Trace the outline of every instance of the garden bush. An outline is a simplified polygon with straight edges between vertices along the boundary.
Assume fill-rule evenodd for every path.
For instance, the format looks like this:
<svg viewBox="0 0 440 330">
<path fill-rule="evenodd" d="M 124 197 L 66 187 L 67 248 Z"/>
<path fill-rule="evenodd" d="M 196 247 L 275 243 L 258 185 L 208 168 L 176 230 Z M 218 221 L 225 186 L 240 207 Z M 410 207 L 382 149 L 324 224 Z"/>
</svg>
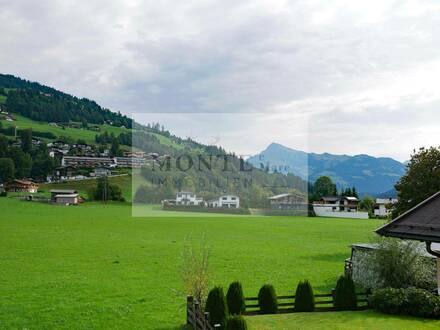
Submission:
<svg viewBox="0 0 440 330">
<path fill-rule="evenodd" d="M 334 307 L 338 310 L 356 310 L 357 306 L 357 299 L 354 282 L 349 274 L 342 276 L 338 279 L 335 290 L 334 297 Z"/>
<path fill-rule="evenodd" d="M 226 319 L 228 315 L 228 311 L 226 301 L 222 287 L 215 287 L 209 292 L 205 308 L 206 312 L 209 312 L 209 318 L 210 322 L 213 326 L 216 324 L 221 324 L 223 329 L 226 323 Z"/>
<path fill-rule="evenodd" d="M 404 289 L 386 288 L 375 290 L 370 298 L 370 303 L 374 309 L 380 312 L 391 314 L 404 314 L 427 318 L 440 318 L 440 297 L 433 294 L 426 290 L 412 287 Z"/>
<path fill-rule="evenodd" d="M 300 312 L 311 312 L 314 310 L 315 304 L 313 292 L 313 290 L 309 282 L 310 281 L 305 280 L 298 283 L 295 295 L 295 311 Z"/>
<path fill-rule="evenodd" d="M 1 193 L 0 191 L 0 197 L 7 197 L 7 192 L 6 191 L 2 191 Z"/>
<path fill-rule="evenodd" d="M 234 282 L 230 284 L 226 297 L 229 313 L 232 315 L 237 315 L 242 314 L 245 310 L 245 301 L 243 293 L 242 286 L 240 282 Z"/>
<path fill-rule="evenodd" d="M 261 314 L 273 314 L 277 313 L 278 309 L 278 304 L 275 290 L 273 286 L 269 284 L 265 284 L 260 290 L 258 296 L 258 300 Z"/>
<path fill-rule="evenodd" d="M 239 315 L 234 315 L 236 316 L 231 316 L 227 321 L 226 330 L 247 330 L 247 326 L 246 321 L 243 317 Z"/>
</svg>

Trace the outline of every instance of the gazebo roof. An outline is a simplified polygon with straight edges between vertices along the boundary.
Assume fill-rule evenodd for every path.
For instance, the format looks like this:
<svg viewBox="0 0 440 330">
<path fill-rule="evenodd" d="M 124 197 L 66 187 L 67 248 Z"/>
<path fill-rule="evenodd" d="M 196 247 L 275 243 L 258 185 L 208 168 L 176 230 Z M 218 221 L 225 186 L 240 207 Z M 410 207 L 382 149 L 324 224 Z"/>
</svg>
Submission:
<svg viewBox="0 0 440 330">
<path fill-rule="evenodd" d="M 407 239 L 431 242 L 440 242 L 440 192 L 438 192 L 430 197 L 384 226 L 376 230 L 379 235 Z"/>
</svg>

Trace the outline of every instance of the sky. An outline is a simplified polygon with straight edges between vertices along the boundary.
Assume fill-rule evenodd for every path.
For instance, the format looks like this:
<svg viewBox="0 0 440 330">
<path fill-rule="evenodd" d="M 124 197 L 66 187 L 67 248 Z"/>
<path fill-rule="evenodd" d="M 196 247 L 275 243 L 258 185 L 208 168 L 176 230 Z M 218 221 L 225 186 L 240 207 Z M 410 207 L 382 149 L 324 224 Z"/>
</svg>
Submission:
<svg viewBox="0 0 440 330">
<path fill-rule="evenodd" d="M 439 0 L 359 1 L 316 0 L 302 1 L 260 0 L 183 1 L 97 0 L 80 1 L 22 0 L 0 1 L 0 71 L 43 83 L 80 97 L 87 97 L 112 110 L 136 117 L 140 113 L 176 114 L 172 117 L 187 119 L 197 113 L 217 116 L 217 121 L 199 119 L 191 124 L 201 140 L 210 139 L 214 131 L 228 150 L 250 153 L 261 151 L 271 142 L 278 142 L 290 147 L 309 151 L 342 154 L 366 154 L 392 157 L 401 161 L 407 160 L 414 149 L 440 144 L 440 4 Z M 230 120 L 219 120 L 225 112 L 238 119 L 232 126 Z M 263 126 L 265 116 L 279 114 L 279 126 L 272 118 Z M 290 129 L 305 135 L 300 139 L 291 138 Z M 206 135 L 199 128 L 208 127 Z"/>
</svg>

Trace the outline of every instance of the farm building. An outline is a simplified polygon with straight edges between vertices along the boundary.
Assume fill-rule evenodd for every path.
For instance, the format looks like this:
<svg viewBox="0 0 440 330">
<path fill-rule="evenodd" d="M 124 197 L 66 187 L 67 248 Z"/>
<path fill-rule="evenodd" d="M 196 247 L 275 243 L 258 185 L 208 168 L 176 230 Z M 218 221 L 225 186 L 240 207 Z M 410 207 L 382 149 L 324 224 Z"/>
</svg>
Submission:
<svg viewBox="0 0 440 330">
<path fill-rule="evenodd" d="M 16 179 L 12 181 L 5 184 L 5 191 L 8 192 L 20 192 L 35 193 L 39 190 L 38 189 L 39 186 L 35 183 L 31 181 L 25 180 L 20 180 Z"/>
<path fill-rule="evenodd" d="M 440 243 L 440 192 L 436 193 L 419 204 L 377 230 L 376 233 L 382 236 L 393 237 L 411 240 L 415 240 L 425 242 L 426 251 L 437 258 L 437 281 L 438 291 L 440 294 L 440 250 L 437 246 L 433 247 L 433 243 Z"/>
<path fill-rule="evenodd" d="M 208 201 L 208 207 L 219 208 L 239 208 L 240 203 L 239 201 L 239 197 L 235 195 L 223 195 L 216 199 Z"/>
<path fill-rule="evenodd" d="M 56 204 L 69 205 L 75 205 L 79 204 L 79 196 L 77 193 L 74 193 L 70 194 L 58 194 L 54 196 L 54 201 Z"/>
<path fill-rule="evenodd" d="M 56 198 L 57 196 L 66 195 L 71 195 L 79 193 L 75 190 L 71 189 L 52 189 L 54 190 L 50 190 L 51 196 L 51 200 L 52 202 L 56 202 Z"/>
<path fill-rule="evenodd" d="M 287 193 L 283 193 L 285 194 L 281 194 L 273 196 L 269 198 L 270 204 L 272 209 L 289 210 L 295 210 L 303 208 L 307 206 L 307 202 L 305 197 L 299 194 Z"/>
</svg>

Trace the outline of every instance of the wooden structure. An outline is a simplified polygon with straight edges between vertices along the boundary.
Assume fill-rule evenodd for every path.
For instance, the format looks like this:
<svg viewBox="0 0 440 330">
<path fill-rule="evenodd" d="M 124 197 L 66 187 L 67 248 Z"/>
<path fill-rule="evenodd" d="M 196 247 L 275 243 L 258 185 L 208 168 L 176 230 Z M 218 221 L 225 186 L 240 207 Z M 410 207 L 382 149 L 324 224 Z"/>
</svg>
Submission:
<svg viewBox="0 0 440 330">
<path fill-rule="evenodd" d="M 440 243 L 440 192 L 438 192 L 398 217 L 395 220 L 376 230 L 376 233 L 382 236 L 395 237 L 405 239 L 422 241 L 426 243 L 426 250 L 437 258 L 437 281 L 438 291 L 440 294 L 440 251 L 434 251 L 432 248 L 432 243 Z"/>
<path fill-rule="evenodd" d="M 76 193 L 72 194 L 59 194 L 54 196 L 55 202 L 56 204 L 65 205 L 75 205 L 79 204 L 79 195 Z"/>
<path fill-rule="evenodd" d="M 77 194 L 79 193 L 75 190 L 71 189 L 52 189 L 54 190 L 50 190 L 51 196 L 51 202 L 56 202 L 56 197 L 62 195 L 68 195 Z"/>
<path fill-rule="evenodd" d="M 212 330 L 221 328 L 219 324 L 212 326 L 209 321 L 209 312 L 204 312 L 198 301 L 191 296 L 187 296 L 187 308 L 186 312 L 187 316 L 187 325 L 189 325 L 195 330 Z"/>
<path fill-rule="evenodd" d="M 315 307 L 314 311 L 319 312 L 335 311 L 334 302 L 335 292 L 333 289 L 331 293 L 318 294 L 314 294 L 315 302 Z M 278 313 L 295 313 L 295 295 L 282 295 L 277 297 L 278 305 Z M 245 297 L 246 306 L 246 310 L 244 315 L 256 315 L 260 314 L 260 310 L 258 302 L 258 297 Z M 365 310 L 369 308 L 368 302 L 369 294 L 368 290 L 367 292 L 356 293 L 358 305 L 357 310 Z"/>
<path fill-rule="evenodd" d="M 35 183 L 31 181 L 25 180 L 20 180 L 16 179 L 5 184 L 5 191 L 8 192 L 17 192 L 36 193 L 38 190 L 39 186 Z"/>
</svg>

